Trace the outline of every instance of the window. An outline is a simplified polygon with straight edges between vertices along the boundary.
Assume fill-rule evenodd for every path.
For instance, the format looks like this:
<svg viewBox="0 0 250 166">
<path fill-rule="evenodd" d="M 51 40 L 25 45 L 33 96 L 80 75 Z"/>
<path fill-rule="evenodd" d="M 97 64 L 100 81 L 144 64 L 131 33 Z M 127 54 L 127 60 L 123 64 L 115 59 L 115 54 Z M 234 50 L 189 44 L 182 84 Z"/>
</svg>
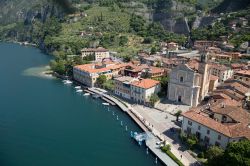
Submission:
<svg viewBox="0 0 250 166">
<path fill-rule="evenodd" d="M 183 82 L 184 78 L 183 80 L 183 77 L 180 77 L 180 82 Z"/>
<path fill-rule="evenodd" d="M 218 140 L 221 140 L 221 135 L 218 135 Z"/>
<path fill-rule="evenodd" d="M 202 127 L 198 126 L 198 130 L 202 129 L 200 128 Z"/>
<path fill-rule="evenodd" d="M 188 124 L 192 126 L 192 122 L 190 121 L 188 121 Z"/>
<path fill-rule="evenodd" d="M 210 130 L 207 130 L 207 134 L 209 135 L 210 134 Z"/>
<path fill-rule="evenodd" d="M 220 144 L 220 143 L 216 141 L 215 144 L 215 146 L 218 146 L 219 148 Z"/>
</svg>

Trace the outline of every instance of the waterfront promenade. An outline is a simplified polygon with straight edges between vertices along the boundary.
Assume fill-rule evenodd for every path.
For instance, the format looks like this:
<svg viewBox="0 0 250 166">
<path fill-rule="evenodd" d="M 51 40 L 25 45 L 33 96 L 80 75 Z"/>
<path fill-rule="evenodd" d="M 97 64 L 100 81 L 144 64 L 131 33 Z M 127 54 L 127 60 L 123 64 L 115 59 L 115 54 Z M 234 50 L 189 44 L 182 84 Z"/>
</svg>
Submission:
<svg viewBox="0 0 250 166">
<path fill-rule="evenodd" d="M 172 165 L 170 166 L 174 165 L 170 163 L 170 160 L 173 161 L 172 159 L 160 150 L 158 146 L 156 146 L 156 140 L 163 141 L 165 140 L 167 143 L 171 145 L 171 151 L 183 164 L 188 166 L 189 165 L 197 164 L 197 160 L 194 158 L 186 151 L 183 152 L 179 144 L 174 143 L 175 141 L 163 134 L 162 134 L 164 129 L 168 128 L 168 127 L 160 125 L 156 123 L 154 123 L 150 117 L 142 113 L 139 109 L 128 103 L 122 100 L 110 95 L 103 93 L 102 89 L 96 88 L 88 88 L 88 90 L 103 96 L 108 99 L 114 102 L 125 112 L 145 131 L 151 131 L 154 136 L 154 139 L 146 142 L 146 144 L 150 149 L 150 150 L 158 156 L 166 165 Z M 150 110 L 152 111 L 152 107 Z M 168 122 L 167 119 L 166 122 Z"/>
<path fill-rule="evenodd" d="M 150 127 L 151 126 L 146 125 L 146 124 L 142 116 L 141 116 L 136 112 L 133 110 L 130 104 L 120 100 L 121 99 L 117 99 L 117 98 L 110 95 L 105 94 L 101 89 L 97 88 L 88 88 L 88 90 L 104 97 L 116 103 L 118 107 L 119 107 L 131 117 L 140 127 L 144 132 L 152 131 Z M 146 140 L 146 146 L 162 161 L 165 165 L 172 166 L 178 166 L 168 155 L 164 153 L 160 150 L 158 145 L 156 145 L 156 142 L 160 141 L 160 140 L 154 132 L 153 134 L 147 142 Z"/>
</svg>

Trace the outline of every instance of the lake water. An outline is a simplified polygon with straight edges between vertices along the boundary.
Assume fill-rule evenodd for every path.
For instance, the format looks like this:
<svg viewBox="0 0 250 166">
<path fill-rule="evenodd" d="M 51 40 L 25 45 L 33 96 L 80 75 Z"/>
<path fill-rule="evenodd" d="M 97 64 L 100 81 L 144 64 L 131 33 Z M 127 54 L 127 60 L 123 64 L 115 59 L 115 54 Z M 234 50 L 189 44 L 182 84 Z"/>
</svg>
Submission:
<svg viewBox="0 0 250 166">
<path fill-rule="evenodd" d="M 1 77 L 0 82 L 0 166 L 88 166 L 150 166 L 154 165 L 155 157 L 151 154 L 147 155 L 145 146 L 140 147 L 134 140 L 130 138 L 130 132 L 125 130 L 116 119 L 117 114 L 124 125 L 127 125 L 129 130 L 141 132 L 140 128 L 125 114 L 121 112 L 118 108 L 110 106 L 109 111 L 107 106 L 103 106 L 101 100 L 95 100 L 90 97 L 85 97 L 76 93 L 73 87 L 62 84 L 61 80 L 55 79 L 48 79 L 32 75 L 24 72 L 37 67 L 47 65 L 51 57 L 43 54 L 37 49 L 28 47 L 24 47 L 14 44 L 0 43 L 0 73 Z M 111 115 L 114 111 L 115 116 Z M 163 165 L 159 162 L 157 165 Z"/>
</svg>

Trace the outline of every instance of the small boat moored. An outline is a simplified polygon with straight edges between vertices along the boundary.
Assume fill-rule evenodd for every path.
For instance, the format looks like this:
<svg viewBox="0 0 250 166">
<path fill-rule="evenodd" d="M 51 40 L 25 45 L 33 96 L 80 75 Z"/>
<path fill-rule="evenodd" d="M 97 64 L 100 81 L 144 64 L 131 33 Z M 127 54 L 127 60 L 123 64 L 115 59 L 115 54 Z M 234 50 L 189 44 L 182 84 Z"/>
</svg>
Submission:
<svg viewBox="0 0 250 166">
<path fill-rule="evenodd" d="M 85 93 L 84 96 L 89 96 L 91 94 L 89 93 Z"/>
<path fill-rule="evenodd" d="M 104 105 L 109 106 L 111 104 L 107 103 L 101 103 Z"/>
<path fill-rule="evenodd" d="M 81 86 L 76 86 L 75 89 L 81 89 Z"/>
<path fill-rule="evenodd" d="M 82 93 L 84 91 L 80 89 L 75 92 L 79 93 Z"/>
</svg>

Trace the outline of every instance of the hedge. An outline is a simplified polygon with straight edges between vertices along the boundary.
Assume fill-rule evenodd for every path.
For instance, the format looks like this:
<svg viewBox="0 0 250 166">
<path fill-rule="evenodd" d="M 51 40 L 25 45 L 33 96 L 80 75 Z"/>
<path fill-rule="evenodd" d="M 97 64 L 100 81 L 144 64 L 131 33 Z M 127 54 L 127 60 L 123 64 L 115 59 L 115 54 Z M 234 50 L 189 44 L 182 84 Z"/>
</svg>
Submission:
<svg viewBox="0 0 250 166">
<path fill-rule="evenodd" d="M 169 150 L 163 150 L 166 148 L 163 147 L 160 149 L 164 152 L 172 159 L 180 166 L 184 166 L 184 164 Z"/>
</svg>

